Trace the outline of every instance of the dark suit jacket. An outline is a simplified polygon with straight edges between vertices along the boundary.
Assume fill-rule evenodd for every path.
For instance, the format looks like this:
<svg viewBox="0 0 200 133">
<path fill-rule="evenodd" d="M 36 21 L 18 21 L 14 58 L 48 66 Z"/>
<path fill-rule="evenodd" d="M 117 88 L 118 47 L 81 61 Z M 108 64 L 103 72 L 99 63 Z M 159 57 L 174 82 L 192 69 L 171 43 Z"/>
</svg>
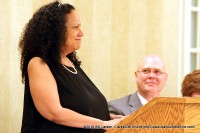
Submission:
<svg viewBox="0 0 200 133">
<path fill-rule="evenodd" d="M 141 107 L 143 106 L 137 94 L 137 92 L 133 93 L 135 94 L 131 94 L 126 96 L 119 99 L 109 101 L 108 104 L 109 109 L 110 113 L 118 115 L 128 115 L 135 111 Z"/>
</svg>

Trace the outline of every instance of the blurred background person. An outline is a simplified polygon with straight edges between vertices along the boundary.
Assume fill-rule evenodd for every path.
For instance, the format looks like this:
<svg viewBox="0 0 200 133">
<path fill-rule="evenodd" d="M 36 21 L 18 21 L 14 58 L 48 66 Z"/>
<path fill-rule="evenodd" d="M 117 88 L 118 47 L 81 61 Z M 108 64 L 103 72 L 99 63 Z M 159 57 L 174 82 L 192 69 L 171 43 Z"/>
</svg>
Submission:
<svg viewBox="0 0 200 133">
<path fill-rule="evenodd" d="M 194 70 L 194 71 L 186 75 L 182 83 L 182 91 L 181 89 L 182 96 L 187 97 L 200 97 L 200 69 L 196 70 Z"/>
<path fill-rule="evenodd" d="M 108 102 L 109 110 L 111 114 L 124 115 L 128 115 L 135 111 L 144 105 L 148 102 L 156 97 L 159 97 L 161 92 L 165 85 L 168 77 L 165 66 L 162 60 L 156 55 L 149 55 L 145 57 L 144 57 L 138 65 L 137 70 L 134 74 L 134 76 L 136 80 L 137 87 L 137 91 L 134 93 L 118 99 L 112 100 Z"/>
</svg>

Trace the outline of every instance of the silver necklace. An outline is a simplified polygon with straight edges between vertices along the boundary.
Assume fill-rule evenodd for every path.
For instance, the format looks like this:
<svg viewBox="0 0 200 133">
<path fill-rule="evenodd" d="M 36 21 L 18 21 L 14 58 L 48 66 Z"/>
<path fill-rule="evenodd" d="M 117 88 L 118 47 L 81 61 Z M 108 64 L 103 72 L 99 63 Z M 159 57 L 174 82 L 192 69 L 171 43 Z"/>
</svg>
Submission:
<svg viewBox="0 0 200 133">
<path fill-rule="evenodd" d="M 77 70 L 75 68 L 72 64 L 70 60 L 67 58 L 68 61 L 74 70 L 75 71 L 72 71 L 69 69 L 63 64 L 61 65 L 63 65 L 65 69 L 74 74 L 77 74 Z"/>
</svg>

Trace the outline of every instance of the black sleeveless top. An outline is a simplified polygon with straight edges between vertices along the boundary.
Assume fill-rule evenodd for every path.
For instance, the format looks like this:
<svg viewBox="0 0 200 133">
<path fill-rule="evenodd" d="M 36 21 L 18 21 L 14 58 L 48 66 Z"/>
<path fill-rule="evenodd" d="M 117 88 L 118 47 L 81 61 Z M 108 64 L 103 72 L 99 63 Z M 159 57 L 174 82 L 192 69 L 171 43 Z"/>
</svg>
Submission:
<svg viewBox="0 0 200 133">
<path fill-rule="evenodd" d="M 48 65 L 55 79 L 56 79 L 60 101 L 62 107 L 70 109 L 84 115 L 90 116 L 96 118 L 103 120 L 110 120 L 107 102 L 105 98 L 102 94 L 78 65 L 75 67 L 78 73 L 76 74 L 71 73 L 62 66 L 61 67 L 60 72 L 56 70 L 53 65 Z M 26 76 L 25 81 L 24 105 L 21 133 L 102 133 L 105 131 L 102 129 L 93 129 L 75 128 L 56 124 L 46 119 L 42 116 L 39 113 L 36 109 L 33 102 L 30 92 L 28 76 Z M 70 69 L 74 70 L 71 67 L 67 67 Z"/>
</svg>

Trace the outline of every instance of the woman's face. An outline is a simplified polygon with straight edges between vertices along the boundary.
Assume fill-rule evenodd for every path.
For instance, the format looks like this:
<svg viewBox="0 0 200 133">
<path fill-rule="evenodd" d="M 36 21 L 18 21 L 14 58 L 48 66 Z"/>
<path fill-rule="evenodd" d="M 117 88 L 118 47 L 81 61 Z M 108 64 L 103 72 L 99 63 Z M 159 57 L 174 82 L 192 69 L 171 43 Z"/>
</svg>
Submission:
<svg viewBox="0 0 200 133">
<path fill-rule="evenodd" d="M 81 29 L 81 24 L 80 19 L 76 11 L 74 10 L 72 10 L 70 14 L 67 15 L 68 18 L 67 19 L 66 26 L 67 24 L 67 31 L 65 37 L 66 35 L 66 44 L 65 42 L 66 49 L 66 53 L 68 54 L 74 51 L 79 49 L 81 44 L 81 39 L 83 35 L 83 33 Z"/>
<path fill-rule="evenodd" d="M 192 92 L 191 95 L 191 97 L 200 97 L 200 92 Z"/>
</svg>

